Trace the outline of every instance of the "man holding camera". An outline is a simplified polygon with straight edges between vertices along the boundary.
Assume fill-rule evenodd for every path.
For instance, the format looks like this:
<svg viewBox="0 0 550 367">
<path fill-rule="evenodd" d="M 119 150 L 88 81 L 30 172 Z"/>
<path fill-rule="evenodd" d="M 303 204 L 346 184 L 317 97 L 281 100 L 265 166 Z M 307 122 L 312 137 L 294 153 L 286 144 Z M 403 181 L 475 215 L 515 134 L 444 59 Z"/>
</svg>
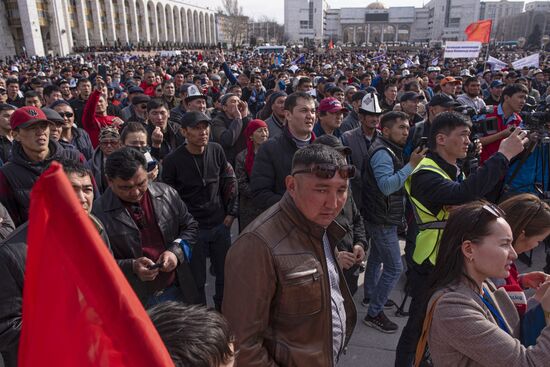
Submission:
<svg viewBox="0 0 550 367">
<path fill-rule="evenodd" d="M 501 141 L 510 135 L 513 129 L 521 124 L 522 119 L 518 113 L 523 109 L 529 91 L 526 87 L 518 83 L 512 84 L 505 87 L 502 92 L 501 101 L 498 106 L 494 106 L 493 111 L 479 118 L 478 123 L 485 123 L 490 130 L 492 125 L 496 129 L 486 134 L 486 136 L 480 137 L 480 141 L 483 147 L 480 157 L 480 163 L 484 163 L 494 154 L 498 151 Z"/>
<path fill-rule="evenodd" d="M 412 298 L 409 310 L 409 318 L 400 338 L 397 348 L 395 365 L 400 367 L 411 365 L 422 328 L 423 315 L 422 308 L 422 295 L 427 289 L 429 276 L 433 272 L 439 241 L 451 208 L 485 196 L 493 190 L 507 170 L 511 159 L 523 151 L 523 146 L 528 140 L 524 131 L 517 129 L 500 143 L 497 151 L 475 172 L 465 178 L 458 167 L 458 160 L 466 157 L 470 143 L 471 123 L 460 114 L 455 112 L 443 112 L 436 117 L 433 122 L 428 143 L 430 151 L 415 169 L 404 185 L 413 207 L 419 231 L 412 257 L 412 262 L 408 280 L 411 285 L 411 294 Z"/>
</svg>

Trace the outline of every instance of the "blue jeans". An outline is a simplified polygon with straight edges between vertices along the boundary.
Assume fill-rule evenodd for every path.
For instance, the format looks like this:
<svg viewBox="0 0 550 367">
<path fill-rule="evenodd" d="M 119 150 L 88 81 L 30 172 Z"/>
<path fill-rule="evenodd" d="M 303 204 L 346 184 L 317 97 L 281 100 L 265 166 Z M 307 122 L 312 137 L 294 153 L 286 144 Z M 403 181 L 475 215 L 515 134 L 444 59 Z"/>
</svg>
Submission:
<svg viewBox="0 0 550 367">
<path fill-rule="evenodd" d="M 217 310 L 221 310 L 221 306 L 223 297 L 224 281 L 224 268 L 226 255 L 231 243 L 231 237 L 230 230 L 222 223 L 210 229 L 199 229 L 199 242 L 198 251 L 193 250 L 191 266 L 201 297 L 204 297 L 205 292 L 206 272 L 206 256 L 209 256 L 212 267 L 215 277 L 215 288 L 214 303 Z"/>
<path fill-rule="evenodd" d="M 379 225 L 365 222 L 365 227 L 371 238 L 371 247 L 368 259 L 365 273 L 364 292 L 365 297 L 370 299 L 368 313 L 371 317 L 375 317 L 382 311 L 391 291 L 397 282 L 403 269 L 397 232 L 397 226 L 391 225 Z M 380 269 L 383 263 L 383 270 Z"/>
</svg>

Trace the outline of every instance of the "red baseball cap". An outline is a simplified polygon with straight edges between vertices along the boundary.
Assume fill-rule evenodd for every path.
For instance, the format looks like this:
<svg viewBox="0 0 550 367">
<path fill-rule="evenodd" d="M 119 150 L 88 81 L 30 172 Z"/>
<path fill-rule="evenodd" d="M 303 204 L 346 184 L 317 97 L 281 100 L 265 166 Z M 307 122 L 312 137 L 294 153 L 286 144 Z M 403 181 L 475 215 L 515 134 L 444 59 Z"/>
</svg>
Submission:
<svg viewBox="0 0 550 367">
<path fill-rule="evenodd" d="M 321 101 L 318 108 L 319 112 L 327 112 L 336 113 L 345 110 L 345 107 L 343 107 L 339 100 L 333 97 L 329 97 L 322 100 Z"/>
<path fill-rule="evenodd" d="M 14 111 L 10 118 L 10 123 L 12 130 L 18 128 L 26 128 L 34 124 L 39 123 L 45 121 L 50 122 L 47 118 L 44 112 L 40 109 L 36 107 L 32 106 L 24 106 Z"/>
</svg>

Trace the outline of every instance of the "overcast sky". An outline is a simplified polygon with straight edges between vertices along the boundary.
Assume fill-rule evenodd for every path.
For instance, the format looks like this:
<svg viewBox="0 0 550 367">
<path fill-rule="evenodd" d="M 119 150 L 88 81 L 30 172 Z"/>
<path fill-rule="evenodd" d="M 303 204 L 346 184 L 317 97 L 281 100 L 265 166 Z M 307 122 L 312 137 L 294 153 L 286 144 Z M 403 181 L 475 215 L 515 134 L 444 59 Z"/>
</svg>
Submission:
<svg viewBox="0 0 550 367">
<path fill-rule="evenodd" d="M 275 18 L 278 22 L 282 24 L 284 20 L 284 0 L 239 0 L 239 3 L 243 8 L 245 15 L 258 19 L 263 16 L 267 16 L 270 18 Z M 363 7 L 369 4 L 372 1 L 366 0 L 327 0 L 331 8 L 352 7 Z M 412 6 L 421 7 L 425 1 L 426 4 L 429 0 L 386 0 L 382 3 L 387 6 Z M 221 0 L 184 0 L 186 3 L 208 7 L 212 9 L 216 9 L 221 6 Z"/>
</svg>

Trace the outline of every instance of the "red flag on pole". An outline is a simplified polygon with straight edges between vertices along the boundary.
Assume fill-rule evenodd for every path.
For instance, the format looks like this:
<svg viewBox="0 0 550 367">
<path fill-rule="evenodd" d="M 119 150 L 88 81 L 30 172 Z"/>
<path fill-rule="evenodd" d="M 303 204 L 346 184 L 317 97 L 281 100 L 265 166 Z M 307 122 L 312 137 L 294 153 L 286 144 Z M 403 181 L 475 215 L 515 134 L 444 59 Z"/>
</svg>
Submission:
<svg viewBox="0 0 550 367">
<path fill-rule="evenodd" d="M 492 19 L 484 20 L 472 23 L 465 29 L 465 33 L 468 41 L 478 41 L 483 43 L 487 43 L 490 41 L 490 37 L 492 25 Z"/>
<path fill-rule="evenodd" d="M 332 49 L 334 48 L 334 44 L 332 39 L 331 37 L 328 45 L 328 49 Z"/>
<path fill-rule="evenodd" d="M 19 352 L 19 367 L 48 366 L 65 367 L 120 366 L 145 367 L 156 366 L 174 366 L 163 343 L 146 313 L 91 221 L 78 203 L 71 186 L 60 165 L 54 162 L 37 182 L 32 191 L 28 235 L 28 248 L 23 298 L 23 321 Z"/>
</svg>

